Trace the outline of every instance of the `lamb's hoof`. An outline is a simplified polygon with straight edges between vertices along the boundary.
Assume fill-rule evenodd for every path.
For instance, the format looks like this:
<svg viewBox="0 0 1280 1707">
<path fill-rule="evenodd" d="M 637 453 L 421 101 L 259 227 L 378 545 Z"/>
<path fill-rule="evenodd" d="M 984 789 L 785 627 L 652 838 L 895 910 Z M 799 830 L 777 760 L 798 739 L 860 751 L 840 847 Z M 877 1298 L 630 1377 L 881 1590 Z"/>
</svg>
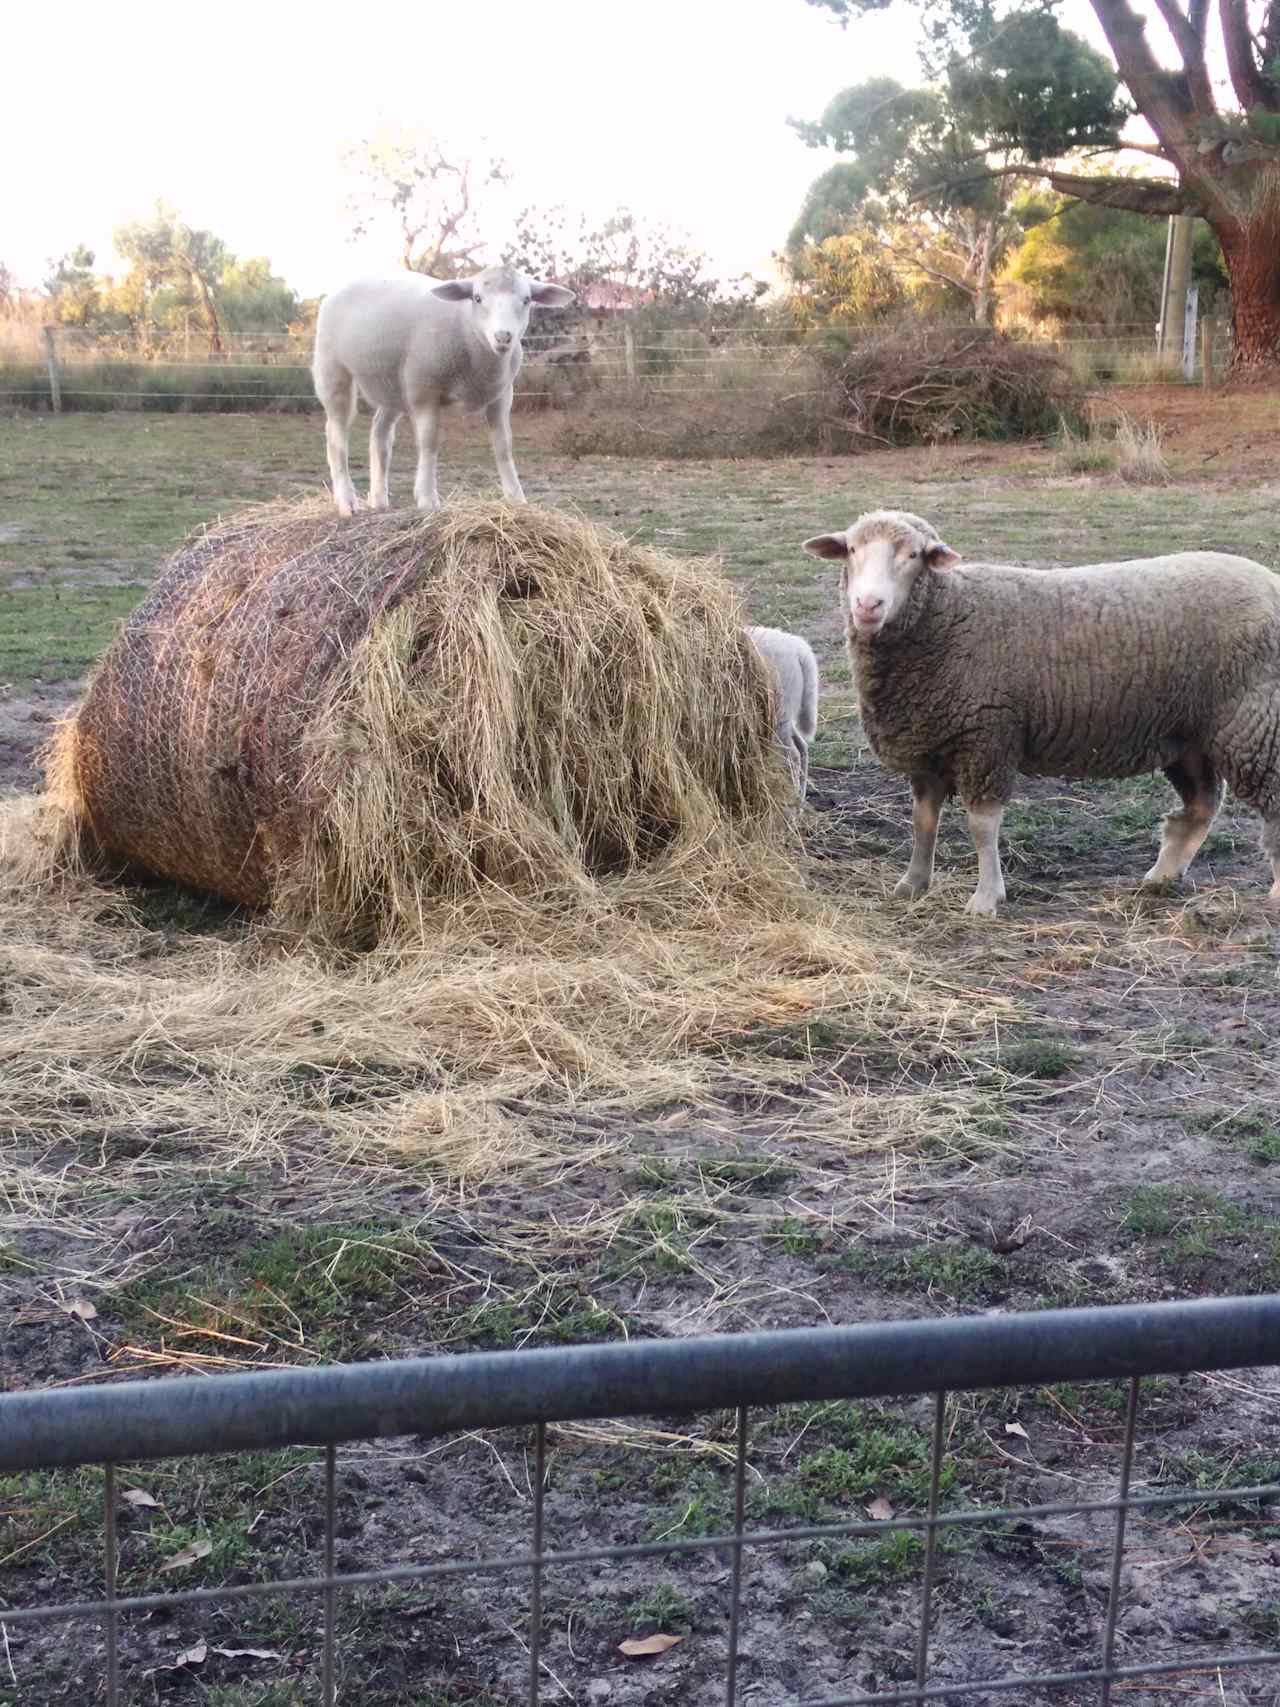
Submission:
<svg viewBox="0 0 1280 1707">
<path fill-rule="evenodd" d="M 391 507 L 389 498 L 384 498 L 379 500 L 370 500 L 368 504 L 368 509 L 372 512 L 382 512 L 389 511 Z"/>
<path fill-rule="evenodd" d="M 914 900 L 926 893 L 930 886 L 930 879 L 919 879 L 904 875 L 893 887 L 892 894 L 898 898 Z"/>
<path fill-rule="evenodd" d="M 997 916 L 999 901 L 1004 898 L 975 892 L 966 904 L 965 911 L 971 915 L 987 917 Z"/>
</svg>

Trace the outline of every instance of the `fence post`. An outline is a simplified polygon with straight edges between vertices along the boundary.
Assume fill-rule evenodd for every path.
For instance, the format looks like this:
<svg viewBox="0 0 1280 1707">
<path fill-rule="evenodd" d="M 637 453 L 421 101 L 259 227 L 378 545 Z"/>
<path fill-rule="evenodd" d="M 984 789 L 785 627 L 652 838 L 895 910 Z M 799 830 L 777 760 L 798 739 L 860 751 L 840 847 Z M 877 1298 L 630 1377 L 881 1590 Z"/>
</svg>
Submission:
<svg viewBox="0 0 1280 1707">
<path fill-rule="evenodd" d="M 1216 332 L 1216 319 L 1212 316 L 1206 316 L 1201 323 L 1202 384 L 1205 389 L 1212 388 L 1214 381 L 1213 363 L 1214 355 L 1214 344 Z"/>
<path fill-rule="evenodd" d="M 46 324 L 42 329 L 43 337 L 46 348 L 46 355 L 50 386 L 51 406 L 54 413 L 62 413 L 62 401 L 60 381 L 60 375 L 54 329 Z"/>
<path fill-rule="evenodd" d="M 634 385 L 637 381 L 637 373 L 634 332 L 628 324 L 623 329 L 625 367 L 628 385 Z"/>
</svg>

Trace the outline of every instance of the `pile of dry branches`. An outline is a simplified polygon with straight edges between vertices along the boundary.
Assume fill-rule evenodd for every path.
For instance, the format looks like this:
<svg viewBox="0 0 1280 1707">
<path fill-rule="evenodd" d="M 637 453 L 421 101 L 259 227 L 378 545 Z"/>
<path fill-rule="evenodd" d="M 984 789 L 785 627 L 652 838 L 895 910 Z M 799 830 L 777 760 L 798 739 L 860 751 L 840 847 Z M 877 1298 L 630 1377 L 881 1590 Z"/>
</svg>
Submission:
<svg viewBox="0 0 1280 1707">
<path fill-rule="evenodd" d="M 1046 346 L 1015 339 L 986 328 L 918 325 L 893 329 L 858 341 L 856 348 L 827 356 L 836 409 L 852 438 L 867 444 L 899 445 L 981 439 L 1025 439 L 1046 435 L 1080 410 L 1080 389 L 1060 355 Z"/>
</svg>

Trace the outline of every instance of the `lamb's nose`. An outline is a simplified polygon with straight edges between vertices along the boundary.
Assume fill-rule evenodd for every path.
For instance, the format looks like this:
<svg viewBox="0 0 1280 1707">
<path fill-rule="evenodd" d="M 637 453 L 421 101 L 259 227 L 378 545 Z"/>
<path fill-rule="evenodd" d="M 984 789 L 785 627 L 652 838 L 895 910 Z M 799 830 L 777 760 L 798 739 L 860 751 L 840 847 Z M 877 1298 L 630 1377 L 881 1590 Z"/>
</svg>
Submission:
<svg viewBox="0 0 1280 1707">
<path fill-rule="evenodd" d="M 866 598 L 860 597 L 855 601 L 858 613 L 870 617 L 876 615 L 883 609 L 885 599 L 878 597 Z"/>
<path fill-rule="evenodd" d="M 494 334 L 495 343 L 500 347 L 504 348 L 509 347 L 512 341 L 512 334 L 508 331 L 499 331 Z"/>
</svg>

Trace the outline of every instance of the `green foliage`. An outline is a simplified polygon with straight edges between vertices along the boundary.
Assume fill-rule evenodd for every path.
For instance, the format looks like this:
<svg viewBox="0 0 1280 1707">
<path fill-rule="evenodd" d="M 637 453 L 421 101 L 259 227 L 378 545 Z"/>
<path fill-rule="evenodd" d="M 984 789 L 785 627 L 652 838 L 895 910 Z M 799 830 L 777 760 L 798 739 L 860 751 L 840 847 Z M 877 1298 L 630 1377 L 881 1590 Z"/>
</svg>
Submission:
<svg viewBox="0 0 1280 1707">
<path fill-rule="evenodd" d="M 1020 198 L 1015 205 L 1028 230 L 1009 260 L 1002 281 L 1013 289 L 1015 306 L 1031 319 L 1121 326 L 1158 319 L 1166 237 L 1164 225 L 1140 214 L 1042 195 Z M 1218 240 L 1206 224 L 1197 221 L 1193 249 L 1193 278 L 1201 290 L 1203 308 L 1227 282 Z"/>
<path fill-rule="evenodd" d="M 890 257 L 877 235 L 865 226 L 808 245 L 791 259 L 791 276 L 796 289 L 788 304 L 795 324 L 802 329 L 845 325 L 858 327 L 881 322 L 900 312 L 906 303 L 906 292 Z"/>
<path fill-rule="evenodd" d="M 100 309 L 100 292 L 94 272 L 95 253 L 83 243 L 58 258 L 48 261 L 50 272 L 43 282 L 43 288 L 51 299 L 53 315 L 58 322 L 65 325 L 84 326 L 92 322 Z"/>
</svg>

